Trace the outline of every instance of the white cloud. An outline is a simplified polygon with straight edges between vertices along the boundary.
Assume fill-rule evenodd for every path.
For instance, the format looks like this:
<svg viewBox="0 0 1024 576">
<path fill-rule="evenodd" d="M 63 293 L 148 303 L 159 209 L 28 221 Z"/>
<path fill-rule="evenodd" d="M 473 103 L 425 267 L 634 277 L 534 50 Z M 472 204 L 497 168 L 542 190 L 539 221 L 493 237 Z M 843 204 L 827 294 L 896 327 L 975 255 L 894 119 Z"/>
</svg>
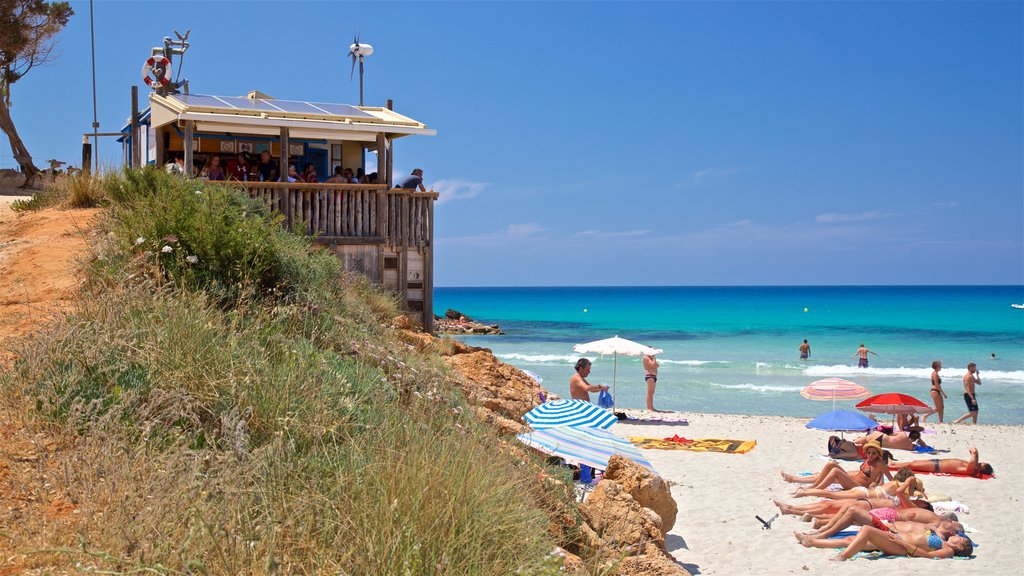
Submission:
<svg viewBox="0 0 1024 576">
<path fill-rule="evenodd" d="M 694 172 L 688 179 L 675 182 L 675 188 L 688 188 L 698 186 L 707 181 L 727 176 L 736 173 L 741 172 L 743 168 L 709 168 Z"/>
<path fill-rule="evenodd" d="M 450 243 L 485 243 L 510 242 L 526 240 L 534 237 L 545 230 L 541 225 L 535 222 L 530 222 L 526 223 L 517 223 L 509 224 L 505 229 L 494 232 L 468 236 L 455 237 L 445 238 L 440 241 Z"/>
<path fill-rule="evenodd" d="M 822 223 L 835 223 L 874 220 L 891 216 L 891 214 L 883 213 L 877 209 L 872 211 L 857 213 L 848 213 L 844 214 L 838 213 L 829 213 L 821 214 L 815 217 L 815 221 Z"/>
<path fill-rule="evenodd" d="M 444 179 L 433 182 L 432 187 L 439 195 L 437 204 L 442 204 L 451 201 L 468 199 L 476 196 L 488 187 L 490 183 L 479 182 L 457 179 Z"/>
<path fill-rule="evenodd" d="M 611 238 L 634 237 L 649 235 L 649 230 L 643 229 L 620 231 L 609 231 L 607 232 L 595 229 L 591 229 L 578 232 L 573 235 L 575 237 L 598 238 Z"/>
</svg>

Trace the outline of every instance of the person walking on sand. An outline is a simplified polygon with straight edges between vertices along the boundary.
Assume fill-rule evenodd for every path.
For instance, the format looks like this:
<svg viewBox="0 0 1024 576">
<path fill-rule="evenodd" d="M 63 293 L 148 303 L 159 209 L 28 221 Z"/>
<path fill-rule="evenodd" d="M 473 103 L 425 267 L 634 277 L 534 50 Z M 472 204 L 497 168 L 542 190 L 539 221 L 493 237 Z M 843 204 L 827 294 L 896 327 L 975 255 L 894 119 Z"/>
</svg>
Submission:
<svg viewBox="0 0 1024 576">
<path fill-rule="evenodd" d="M 804 339 L 802 344 L 799 346 L 800 358 L 802 360 L 808 360 L 811 353 L 811 349 L 807 339 Z"/>
<path fill-rule="evenodd" d="M 580 358 L 575 365 L 576 372 L 571 378 L 569 384 L 571 398 L 590 402 L 589 392 L 596 392 L 609 390 L 607 385 L 592 385 L 586 381 L 586 377 L 590 374 L 592 362 L 586 358 Z"/>
<path fill-rule="evenodd" d="M 979 371 L 977 369 L 976 364 L 972 362 L 967 365 L 967 372 L 963 378 L 965 392 L 964 399 L 967 406 L 968 412 L 952 423 L 959 423 L 971 416 L 973 424 L 977 424 L 978 409 L 979 410 L 974 387 L 981 384 Z"/>
<path fill-rule="evenodd" d="M 659 364 L 654 354 L 642 356 L 642 362 L 645 373 L 644 378 L 647 386 L 646 405 L 648 411 L 656 411 L 653 404 L 653 400 L 656 387 Z"/>
<path fill-rule="evenodd" d="M 930 395 L 933 401 L 935 407 L 933 411 L 923 416 L 921 420 L 923 422 L 927 420 L 928 416 L 938 413 L 938 422 L 943 423 L 944 411 L 944 398 L 949 398 L 942 389 L 941 384 L 941 378 L 939 374 L 942 364 L 940 360 L 936 360 L 932 364 L 933 371 L 931 375 L 931 384 Z"/>
<path fill-rule="evenodd" d="M 859 356 L 858 367 L 863 368 L 868 368 L 868 354 L 872 354 L 878 356 L 876 353 L 869 349 L 862 343 L 858 349 L 851 357 L 851 358 Z"/>
</svg>

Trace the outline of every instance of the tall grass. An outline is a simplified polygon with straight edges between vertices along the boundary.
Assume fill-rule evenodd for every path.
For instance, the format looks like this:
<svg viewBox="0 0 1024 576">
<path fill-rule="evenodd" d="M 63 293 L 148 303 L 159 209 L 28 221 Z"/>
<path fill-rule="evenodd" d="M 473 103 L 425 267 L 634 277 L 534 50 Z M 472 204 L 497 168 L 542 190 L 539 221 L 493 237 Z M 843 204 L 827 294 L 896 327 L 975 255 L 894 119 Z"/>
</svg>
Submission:
<svg viewBox="0 0 1024 576">
<path fill-rule="evenodd" d="M 103 184 L 111 205 L 78 312 L 27 341 L 14 370 L 0 378 L 4 401 L 15 405 L 28 395 L 42 424 L 76 437 L 77 447 L 62 464 L 66 487 L 80 508 L 80 544 L 36 559 L 54 564 L 86 560 L 107 570 L 221 574 L 469 574 L 546 573 L 551 569 L 548 507 L 552 498 L 568 504 L 572 495 L 537 494 L 537 481 L 529 467 L 498 450 L 496 433 L 477 424 L 436 357 L 413 351 L 385 326 L 396 311 L 395 299 L 378 292 L 364 280 L 341 273 L 335 259 L 280 229 L 277 219 L 235 191 L 170 178 L 155 169 L 110 176 Z"/>
</svg>

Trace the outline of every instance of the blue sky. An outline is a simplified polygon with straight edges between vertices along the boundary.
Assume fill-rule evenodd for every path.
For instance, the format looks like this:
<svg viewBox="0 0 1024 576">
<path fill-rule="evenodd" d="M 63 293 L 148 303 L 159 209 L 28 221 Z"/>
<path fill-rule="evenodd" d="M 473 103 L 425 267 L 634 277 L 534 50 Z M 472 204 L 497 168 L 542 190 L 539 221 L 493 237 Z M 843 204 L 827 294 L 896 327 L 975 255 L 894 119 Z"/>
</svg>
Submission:
<svg viewBox="0 0 1024 576">
<path fill-rule="evenodd" d="M 358 81 L 349 82 L 348 46 L 356 32 L 377 51 L 366 63 L 365 98 L 368 105 L 395 99 L 395 109 L 438 129 L 438 136 L 405 138 L 396 144 L 396 170 L 424 167 L 427 184 L 442 193 L 436 216 L 436 284 L 440 286 L 525 285 L 1024 284 L 1024 11 L 1022 2 L 768 2 L 548 3 L 118 2 L 99 0 L 94 4 L 100 131 L 117 131 L 129 113 L 129 92 L 151 47 L 173 31 L 192 28 L 192 47 L 182 63 L 193 93 L 239 95 L 256 88 L 278 98 L 357 103 Z M 92 123 L 88 2 L 71 2 L 77 13 L 58 40 L 61 55 L 53 65 L 33 71 L 14 87 L 12 114 L 38 166 L 51 157 L 79 162 L 81 135 Z M 105 162 L 116 162 L 120 151 L 109 139 L 99 150 Z M 1 167 L 14 165 L 6 139 L 0 145 Z"/>
</svg>

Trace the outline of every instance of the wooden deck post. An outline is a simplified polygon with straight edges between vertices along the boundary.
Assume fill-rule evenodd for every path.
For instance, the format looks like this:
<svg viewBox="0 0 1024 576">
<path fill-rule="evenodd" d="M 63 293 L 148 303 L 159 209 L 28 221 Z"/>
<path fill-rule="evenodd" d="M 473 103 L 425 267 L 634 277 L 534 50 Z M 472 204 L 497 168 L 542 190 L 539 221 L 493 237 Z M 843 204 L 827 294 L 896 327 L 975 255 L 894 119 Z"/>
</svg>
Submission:
<svg viewBox="0 0 1024 576">
<path fill-rule="evenodd" d="M 185 120 L 184 147 L 184 162 L 185 174 L 190 177 L 193 176 L 193 169 L 194 165 L 193 160 L 193 146 L 194 122 L 191 120 Z"/>
<path fill-rule="evenodd" d="M 434 332 L 433 319 L 434 321 L 433 304 L 433 260 L 434 228 L 433 223 L 434 201 L 431 197 L 423 200 L 427 203 L 427 219 L 424 224 L 427 228 L 427 245 L 424 250 L 423 315 L 423 319 L 424 331 L 431 334 Z"/>
</svg>

